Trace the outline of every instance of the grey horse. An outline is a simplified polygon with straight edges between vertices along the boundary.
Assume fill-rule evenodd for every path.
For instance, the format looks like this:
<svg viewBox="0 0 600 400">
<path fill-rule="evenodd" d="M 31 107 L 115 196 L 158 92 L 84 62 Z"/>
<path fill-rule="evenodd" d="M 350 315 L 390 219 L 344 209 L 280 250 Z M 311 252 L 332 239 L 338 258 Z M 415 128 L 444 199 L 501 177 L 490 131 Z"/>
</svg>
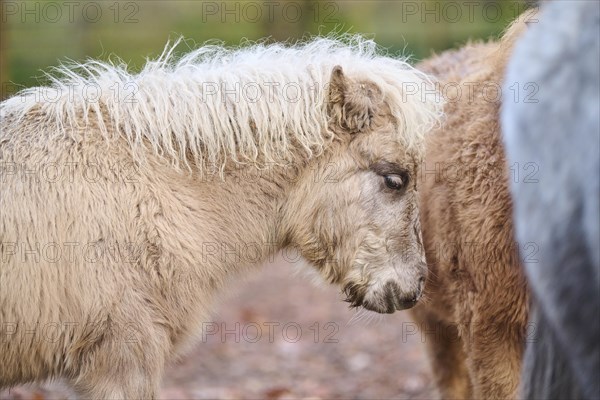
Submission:
<svg viewBox="0 0 600 400">
<path fill-rule="evenodd" d="M 537 261 L 523 263 L 534 298 L 530 320 L 531 340 L 527 344 L 523 367 L 521 393 L 524 398 L 600 398 L 600 203 L 599 199 L 600 187 L 600 3 L 595 1 L 544 2 L 538 22 L 530 24 L 530 28 L 517 45 L 507 70 L 505 93 L 510 93 L 503 101 L 502 119 L 504 139 L 509 163 L 533 163 L 538 172 L 535 180 L 512 182 L 515 228 L 520 247 L 531 246 L 537 250 Z M 526 100 L 514 97 L 507 87 L 517 81 L 521 86 L 532 83 L 536 93 Z"/>
</svg>

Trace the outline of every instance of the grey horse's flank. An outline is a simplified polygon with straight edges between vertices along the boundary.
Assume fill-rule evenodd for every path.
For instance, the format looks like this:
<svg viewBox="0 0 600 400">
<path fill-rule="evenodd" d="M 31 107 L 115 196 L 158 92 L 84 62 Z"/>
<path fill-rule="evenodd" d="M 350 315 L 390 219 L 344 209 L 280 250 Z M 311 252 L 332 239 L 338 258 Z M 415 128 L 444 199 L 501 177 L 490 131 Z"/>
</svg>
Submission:
<svg viewBox="0 0 600 400">
<path fill-rule="evenodd" d="M 537 91 L 535 103 L 517 102 L 505 99 L 502 118 L 507 153 L 510 164 L 532 162 L 539 167 L 539 183 L 512 183 L 516 234 L 522 248 L 529 242 L 539 247 L 538 262 L 524 264 L 535 297 L 531 319 L 536 336 L 527 346 L 522 376 L 522 395 L 526 398 L 598 398 L 600 394 L 600 244 L 599 221 L 600 163 L 599 159 L 600 105 L 600 3 L 593 1 L 553 2 L 543 5 L 539 22 L 532 25 L 517 47 L 507 70 L 506 86 L 518 81 L 521 85 L 534 82 Z"/>
</svg>

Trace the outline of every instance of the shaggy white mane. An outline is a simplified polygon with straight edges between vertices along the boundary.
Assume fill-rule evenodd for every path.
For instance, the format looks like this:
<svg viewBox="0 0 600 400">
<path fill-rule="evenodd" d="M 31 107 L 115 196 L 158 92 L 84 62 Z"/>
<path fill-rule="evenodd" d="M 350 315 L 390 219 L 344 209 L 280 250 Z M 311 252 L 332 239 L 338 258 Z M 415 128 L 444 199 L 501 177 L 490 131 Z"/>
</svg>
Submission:
<svg viewBox="0 0 600 400">
<path fill-rule="evenodd" d="M 219 45 L 206 45 L 177 58 L 172 54 L 179 42 L 169 45 L 158 59 L 148 61 L 139 74 L 128 72 L 126 64 L 90 60 L 84 63 L 57 67 L 57 76 L 50 76 L 51 86 L 26 89 L 0 104 L 0 119 L 10 115 L 21 119 L 31 112 L 41 112 L 56 125 L 56 135 L 70 135 L 92 126 L 107 138 L 124 136 L 135 150 L 149 146 L 178 165 L 192 157 L 200 168 L 210 165 L 223 165 L 228 160 L 247 163 L 282 162 L 292 146 L 304 148 L 308 156 L 320 153 L 334 136 L 328 127 L 327 102 L 327 88 L 333 67 L 340 65 L 348 78 L 371 80 L 381 88 L 393 115 L 399 121 L 401 140 L 409 147 L 421 147 L 423 135 L 440 119 L 442 105 L 429 78 L 409 65 L 405 60 L 380 55 L 375 42 L 356 36 L 341 39 L 321 38 L 294 45 L 272 44 L 256 44 L 230 50 Z"/>
</svg>

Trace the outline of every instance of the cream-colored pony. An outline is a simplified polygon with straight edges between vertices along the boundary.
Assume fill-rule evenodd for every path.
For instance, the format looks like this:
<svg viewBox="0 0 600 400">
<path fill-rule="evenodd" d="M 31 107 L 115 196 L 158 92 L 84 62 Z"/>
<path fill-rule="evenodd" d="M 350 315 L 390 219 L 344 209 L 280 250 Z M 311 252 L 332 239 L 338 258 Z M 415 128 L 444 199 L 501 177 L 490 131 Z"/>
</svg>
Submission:
<svg viewBox="0 0 600 400">
<path fill-rule="evenodd" d="M 375 43 L 358 38 L 343 41 L 321 38 L 296 46 L 256 45 L 234 50 L 208 45 L 175 60 L 171 46 L 158 60 L 149 62 L 138 75 L 129 73 L 124 66 L 91 61 L 75 66 L 58 68 L 62 76 L 53 79 L 50 87 L 29 89 L 1 103 L 0 159 L 2 167 L 0 234 L 2 264 L 0 268 L 0 387 L 49 378 L 65 378 L 84 397 L 130 398 L 155 397 L 166 362 L 194 342 L 216 296 L 233 277 L 261 263 L 280 250 L 294 248 L 329 282 L 341 286 L 352 305 L 387 313 L 413 306 L 421 294 L 426 271 L 418 217 L 416 175 L 422 156 L 422 135 L 436 123 L 441 111 L 430 81 L 403 61 L 378 55 Z"/>
</svg>

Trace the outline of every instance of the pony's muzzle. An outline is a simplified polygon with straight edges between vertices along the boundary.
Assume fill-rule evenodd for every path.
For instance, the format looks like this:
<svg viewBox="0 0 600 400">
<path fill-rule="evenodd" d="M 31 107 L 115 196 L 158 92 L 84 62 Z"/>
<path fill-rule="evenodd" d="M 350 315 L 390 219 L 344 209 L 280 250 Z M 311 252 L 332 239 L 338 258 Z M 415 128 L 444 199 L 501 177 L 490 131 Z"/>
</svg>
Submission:
<svg viewBox="0 0 600 400">
<path fill-rule="evenodd" d="M 376 293 L 372 296 L 368 296 L 363 302 L 362 306 L 366 309 L 380 313 L 393 313 L 398 310 L 403 310 L 411 308 L 416 305 L 423 291 L 420 288 L 413 292 L 402 292 L 396 283 L 390 281 L 385 284 L 382 292 Z"/>
<path fill-rule="evenodd" d="M 380 313 L 386 313 L 391 314 L 398 310 L 403 310 L 411 308 L 416 305 L 422 294 L 424 286 L 425 278 L 421 277 L 418 281 L 413 290 L 402 290 L 399 284 L 394 281 L 389 281 L 385 283 L 381 289 L 365 295 L 362 301 L 361 305 L 366 309 Z"/>
<path fill-rule="evenodd" d="M 403 310 L 408 309 L 416 305 L 424 290 L 427 272 L 427 267 L 425 263 L 419 263 L 402 276 L 395 272 L 391 273 L 379 280 L 373 279 L 368 282 L 363 282 L 359 283 L 353 282 L 346 285 L 343 290 L 346 295 L 346 301 L 350 303 L 352 307 L 362 307 L 371 311 L 382 313 L 393 313 L 398 310 Z"/>
</svg>

